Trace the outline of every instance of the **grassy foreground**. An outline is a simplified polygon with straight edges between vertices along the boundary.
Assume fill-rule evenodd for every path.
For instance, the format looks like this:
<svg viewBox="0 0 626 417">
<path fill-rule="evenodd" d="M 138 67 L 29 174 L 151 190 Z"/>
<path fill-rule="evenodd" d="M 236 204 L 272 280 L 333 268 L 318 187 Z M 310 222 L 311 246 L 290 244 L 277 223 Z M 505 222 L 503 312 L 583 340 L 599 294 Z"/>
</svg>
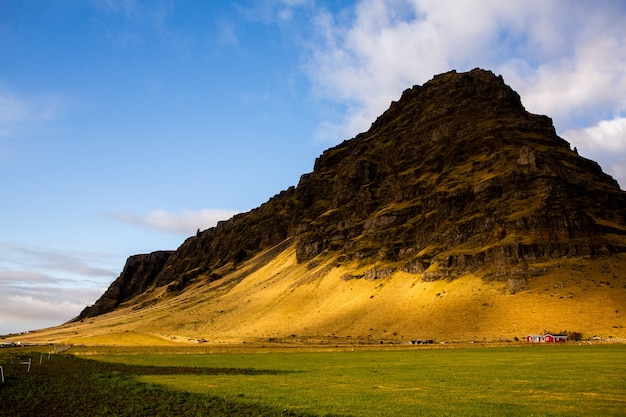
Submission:
<svg viewBox="0 0 626 417">
<path fill-rule="evenodd" d="M 568 345 L 564 346 L 524 346 L 496 348 L 334 352 L 250 353 L 191 355 L 108 354 L 87 360 L 69 356 L 54 356 L 40 365 L 37 353 L 30 375 L 9 376 L 7 383 L 0 387 L 0 400 L 7 415 L 43 415 L 52 412 L 62 415 L 124 416 L 155 415 L 341 415 L 365 416 L 424 415 L 508 416 L 623 415 L 626 408 L 626 345 Z M 16 360 L 1 353 L 0 364 Z"/>
<path fill-rule="evenodd" d="M 191 416 L 295 416 L 296 414 L 258 404 L 235 402 L 220 398 L 166 389 L 157 385 L 143 383 L 137 380 L 139 375 L 160 375 L 165 380 L 178 374 L 210 376 L 220 374 L 242 374 L 251 375 L 268 372 L 251 369 L 219 369 L 158 366 L 136 366 L 94 361 L 75 357 L 71 355 L 49 355 L 23 349 L 8 349 L 0 352 L 0 365 L 3 369 L 4 383 L 0 382 L 0 416 L 56 416 L 71 417 L 148 416 L 152 417 Z M 31 358 L 32 362 L 30 369 L 21 363 Z"/>
<path fill-rule="evenodd" d="M 222 397 L 231 400 L 323 415 L 327 413 L 358 416 L 433 415 L 509 416 L 550 415 L 623 415 L 626 408 L 626 346 L 586 346 L 557 346 L 436 350 L 250 354 L 187 356 L 130 356 L 101 358 L 132 364 L 251 368 L 290 371 L 272 375 L 218 375 L 208 378 L 202 376 L 178 375 L 167 378 L 156 376 L 143 376 L 138 380 L 182 391 Z"/>
</svg>

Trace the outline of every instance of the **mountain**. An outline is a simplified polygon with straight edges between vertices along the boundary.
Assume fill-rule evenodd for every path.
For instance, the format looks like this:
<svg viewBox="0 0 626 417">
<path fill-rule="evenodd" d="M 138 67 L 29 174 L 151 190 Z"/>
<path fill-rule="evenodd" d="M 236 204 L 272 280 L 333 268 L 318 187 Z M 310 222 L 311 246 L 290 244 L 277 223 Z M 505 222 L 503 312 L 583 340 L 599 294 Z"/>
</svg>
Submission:
<svg viewBox="0 0 626 417">
<path fill-rule="evenodd" d="M 130 257 L 121 275 L 94 305 L 85 309 L 68 327 L 109 320 L 136 332 L 151 326 L 161 337 L 182 339 L 255 338 L 315 337 L 404 338 L 423 336 L 462 338 L 522 336 L 524 332 L 540 332 L 551 326 L 578 326 L 577 331 L 623 334 L 626 276 L 621 275 L 626 262 L 626 192 L 594 162 L 581 156 L 556 134 L 550 117 L 527 113 L 518 94 L 491 72 L 477 69 L 465 73 L 449 72 L 406 90 L 371 126 L 368 131 L 325 151 L 315 162 L 313 172 L 301 176 L 298 185 L 282 191 L 261 206 L 188 238 L 177 250 Z M 542 304 L 548 293 L 570 303 Z M 452 311 L 460 312 L 456 323 L 450 323 Z"/>
</svg>

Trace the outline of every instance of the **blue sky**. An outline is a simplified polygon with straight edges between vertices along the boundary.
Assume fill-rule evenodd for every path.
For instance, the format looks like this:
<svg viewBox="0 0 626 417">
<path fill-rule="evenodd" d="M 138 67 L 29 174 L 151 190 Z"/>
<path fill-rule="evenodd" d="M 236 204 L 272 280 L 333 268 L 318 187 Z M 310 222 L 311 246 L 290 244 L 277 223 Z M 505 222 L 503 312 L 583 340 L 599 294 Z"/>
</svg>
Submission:
<svg viewBox="0 0 626 417">
<path fill-rule="evenodd" d="M 69 320 L 98 298 L 121 271 L 128 255 L 178 247 L 186 237 L 238 212 L 252 209 L 298 181 L 300 175 L 311 171 L 316 157 L 329 147 L 362 132 L 407 88 L 453 68 L 462 71 L 480 67 L 493 70 L 519 93 L 528 111 L 552 116 L 558 133 L 577 147 L 581 154 L 595 160 L 624 187 L 626 183 L 626 5 L 621 1 L 527 1 L 365 0 L 343 1 L 287 0 L 182 1 L 170 0 L 0 0 L 0 185 L 2 193 L 0 224 L 0 334 L 49 326 Z"/>
</svg>

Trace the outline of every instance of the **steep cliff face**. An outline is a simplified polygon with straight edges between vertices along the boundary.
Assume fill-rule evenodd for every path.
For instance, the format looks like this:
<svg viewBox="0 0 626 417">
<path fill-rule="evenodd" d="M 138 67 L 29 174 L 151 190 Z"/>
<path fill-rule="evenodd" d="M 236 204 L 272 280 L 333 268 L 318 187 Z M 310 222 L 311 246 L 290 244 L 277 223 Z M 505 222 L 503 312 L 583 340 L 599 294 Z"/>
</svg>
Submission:
<svg viewBox="0 0 626 417">
<path fill-rule="evenodd" d="M 120 276 L 111 284 L 107 290 L 93 306 L 85 308 L 75 320 L 81 320 L 85 318 L 100 315 L 112 311 L 123 303 L 132 299 L 136 296 L 144 292 L 149 286 L 153 284 L 156 277 L 162 270 L 168 259 L 173 255 L 174 251 L 159 251 L 148 254 L 142 254 L 129 257 Z"/>
<path fill-rule="evenodd" d="M 506 270 L 527 259 L 551 259 L 555 257 L 593 255 L 624 250 L 623 241 L 616 243 L 609 234 L 624 235 L 625 194 L 613 179 L 603 173 L 597 164 L 581 157 L 563 140 L 557 136 L 548 117 L 529 114 L 523 107 L 517 94 L 491 73 L 479 70 L 464 74 L 450 73 L 439 76 L 423 86 L 410 89 L 377 120 L 369 131 L 324 153 L 317 161 L 314 172 L 300 183 L 298 190 L 316 204 L 325 206 L 323 212 L 316 212 L 299 239 L 299 260 L 304 261 L 327 249 L 341 251 L 350 257 L 406 262 L 401 268 L 417 272 L 436 266 L 430 277 L 447 276 L 481 268 Z"/>
<path fill-rule="evenodd" d="M 517 93 L 491 72 L 477 69 L 466 73 L 449 72 L 435 77 L 424 85 L 409 89 L 365 132 L 326 151 L 315 162 L 313 172 L 302 176 L 297 186 L 283 191 L 258 208 L 225 221 L 186 240 L 175 253 L 163 258 L 162 268 L 152 267 L 141 285 L 130 285 L 124 272 L 96 305 L 84 311 L 81 318 L 108 311 L 152 284 L 178 292 L 199 276 L 218 281 L 224 268 L 233 268 L 256 253 L 284 242 L 295 241 L 298 262 L 316 264 L 316 258 L 335 257 L 337 263 L 358 261 L 372 267 L 367 273 L 370 279 L 382 278 L 398 270 L 422 275 L 423 280 L 450 279 L 470 271 L 497 278 L 522 270 L 526 261 L 626 252 L 626 193 L 594 162 L 579 156 L 567 142 L 557 136 L 550 118 L 526 112 Z"/>
</svg>

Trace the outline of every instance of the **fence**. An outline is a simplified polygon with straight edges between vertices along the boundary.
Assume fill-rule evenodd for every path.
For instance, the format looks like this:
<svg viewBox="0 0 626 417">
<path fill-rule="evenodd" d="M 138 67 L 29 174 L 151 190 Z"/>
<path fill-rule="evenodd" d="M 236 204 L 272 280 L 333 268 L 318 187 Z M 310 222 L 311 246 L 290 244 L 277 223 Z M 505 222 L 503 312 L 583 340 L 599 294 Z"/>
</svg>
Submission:
<svg viewBox="0 0 626 417">
<path fill-rule="evenodd" d="M 29 373 L 31 369 L 32 363 L 32 358 L 27 358 L 29 359 L 23 359 L 19 361 L 19 365 L 22 365 L 27 367 L 26 371 Z M 0 383 L 4 384 L 5 383 L 5 379 L 4 368 L 3 366 L 0 366 Z M 43 359 L 43 355 L 41 355 L 40 360 L 40 366 L 42 363 Z"/>
<path fill-rule="evenodd" d="M 54 355 L 55 354 L 59 354 L 68 350 L 73 346 L 69 345 L 62 345 L 60 346 L 55 346 L 53 350 Z"/>
<path fill-rule="evenodd" d="M 20 361 L 20 365 L 26 365 L 27 367 L 27 372 L 30 372 L 30 370 L 32 362 L 32 358 L 28 358 L 28 360 L 24 360 Z"/>
</svg>

